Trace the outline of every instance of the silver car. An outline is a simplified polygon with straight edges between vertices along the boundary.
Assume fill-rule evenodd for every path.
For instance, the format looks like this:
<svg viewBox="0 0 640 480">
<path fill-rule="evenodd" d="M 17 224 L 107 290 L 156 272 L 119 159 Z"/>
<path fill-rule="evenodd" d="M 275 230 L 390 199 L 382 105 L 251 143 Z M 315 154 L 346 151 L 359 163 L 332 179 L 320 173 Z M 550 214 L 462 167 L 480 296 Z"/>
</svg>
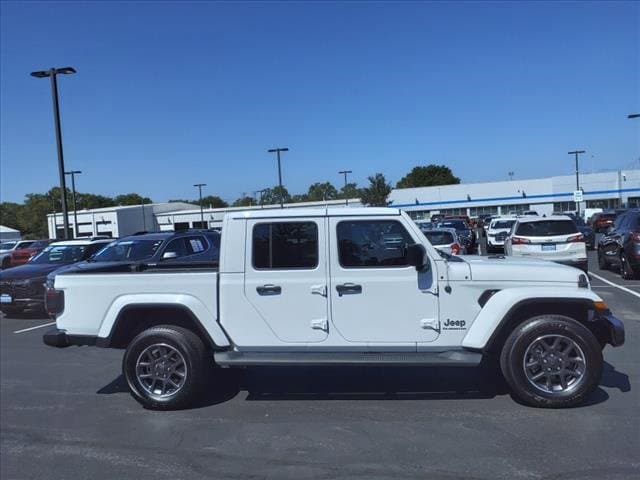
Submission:
<svg viewBox="0 0 640 480">
<path fill-rule="evenodd" d="M 435 229 L 424 229 L 422 232 L 432 245 L 437 249 L 451 255 L 462 255 L 466 254 L 466 250 L 463 244 L 458 237 L 456 230 L 452 228 L 437 228 Z"/>
</svg>

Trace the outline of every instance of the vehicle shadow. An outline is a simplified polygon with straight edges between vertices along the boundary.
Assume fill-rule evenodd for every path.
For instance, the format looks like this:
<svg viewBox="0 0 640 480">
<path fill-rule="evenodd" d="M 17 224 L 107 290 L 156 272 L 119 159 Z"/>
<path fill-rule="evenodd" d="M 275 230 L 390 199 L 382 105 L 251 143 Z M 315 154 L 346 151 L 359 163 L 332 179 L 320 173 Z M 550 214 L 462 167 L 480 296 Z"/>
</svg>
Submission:
<svg viewBox="0 0 640 480">
<path fill-rule="evenodd" d="M 49 316 L 45 312 L 36 310 L 28 310 L 18 313 L 2 313 L 3 317 L 12 319 L 29 320 L 48 320 Z"/>
<path fill-rule="evenodd" d="M 504 383 L 498 375 L 492 375 L 479 368 L 434 367 L 352 367 L 256 367 L 246 370 L 240 387 L 248 392 L 247 401 L 272 400 L 427 400 L 438 399 L 486 399 L 507 393 Z"/>
<path fill-rule="evenodd" d="M 614 366 L 605 361 L 603 365 L 603 370 L 600 385 L 605 387 L 616 388 L 624 393 L 631 391 L 631 386 L 628 375 L 616 370 Z"/>
<path fill-rule="evenodd" d="M 497 373 L 485 368 L 437 367 L 372 367 L 342 366 L 338 367 L 251 367 L 239 370 L 231 369 L 219 369 L 212 381 L 212 385 L 192 408 L 201 408 L 230 401 L 243 391 L 247 392 L 246 401 L 312 400 L 406 400 L 487 399 L 509 394 L 508 389 L 502 377 Z M 605 362 L 600 386 L 617 388 L 623 393 L 631 390 L 628 376 L 615 370 L 613 366 Z M 128 393 L 129 389 L 124 377 L 120 374 L 116 379 L 98 390 L 98 394 Z M 608 400 L 609 394 L 599 387 L 579 408 L 598 404 Z"/>
</svg>

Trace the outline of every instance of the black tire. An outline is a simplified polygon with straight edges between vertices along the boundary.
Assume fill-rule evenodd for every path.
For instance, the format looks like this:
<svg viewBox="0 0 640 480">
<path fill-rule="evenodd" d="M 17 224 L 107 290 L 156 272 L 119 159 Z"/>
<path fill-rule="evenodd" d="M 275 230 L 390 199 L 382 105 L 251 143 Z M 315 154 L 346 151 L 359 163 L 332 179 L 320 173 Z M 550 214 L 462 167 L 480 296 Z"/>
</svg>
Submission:
<svg viewBox="0 0 640 480">
<path fill-rule="evenodd" d="M 632 280 L 636 278 L 636 273 L 633 269 L 629 262 L 628 258 L 625 252 L 623 251 L 620 256 L 620 273 L 623 279 L 628 280 Z"/>
<path fill-rule="evenodd" d="M 123 372 L 133 397 L 146 408 L 158 410 L 171 410 L 190 407 L 207 386 L 213 367 L 213 355 L 207 355 L 207 350 L 201 339 L 190 330 L 180 327 L 168 325 L 161 325 L 143 331 L 132 340 L 126 349 L 123 360 Z M 138 360 L 143 352 L 154 345 L 166 345 L 179 352 L 183 359 L 185 368 L 181 373 L 185 374 L 181 383 L 179 377 L 175 377 L 181 386 L 174 392 L 167 396 L 160 395 L 149 392 L 142 383 L 136 372 Z"/>
<path fill-rule="evenodd" d="M 500 360 L 501 370 L 514 398 L 529 406 L 547 408 L 562 408 L 575 406 L 583 402 L 597 387 L 601 377 L 603 361 L 601 346 L 593 334 L 584 326 L 572 318 L 559 315 L 545 315 L 532 318 L 517 326 L 507 339 L 502 350 Z M 569 380 L 575 383 L 565 390 L 549 392 L 537 387 L 530 381 L 525 372 L 524 361 L 528 348 L 547 336 L 554 338 L 558 337 L 569 340 L 579 347 L 581 353 L 584 357 L 584 371 L 579 380 Z M 546 351 L 540 358 L 550 355 Z M 553 371 L 549 376 L 554 376 Z"/>
<path fill-rule="evenodd" d="M 607 270 L 608 268 L 608 264 L 604 256 L 604 255 L 600 249 L 598 249 L 597 258 L 598 256 L 598 266 L 600 270 Z"/>
<path fill-rule="evenodd" d="M 11 262 L 10 257 L 6 257 L 2 259 L 1 269 L 8 269 L 10 266 Z"/>
</svg>

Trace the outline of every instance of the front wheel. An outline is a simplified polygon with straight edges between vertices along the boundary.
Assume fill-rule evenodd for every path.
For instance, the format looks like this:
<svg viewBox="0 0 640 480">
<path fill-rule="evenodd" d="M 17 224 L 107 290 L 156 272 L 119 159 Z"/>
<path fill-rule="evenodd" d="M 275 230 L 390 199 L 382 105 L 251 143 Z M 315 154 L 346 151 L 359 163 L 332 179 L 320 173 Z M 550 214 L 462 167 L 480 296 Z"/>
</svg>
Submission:
<svg viewBox="0 0 640 480">
<path fill-rule="evenodd" d="M 579 404 L 596 389 L 601 376 L 603 360 L 601 347 L 594 335 L 584 326 L 572 318 L 558 315 L 545 315 L 532 318 L 519 325 L 506 340 L 501 353 L 501 369 L 514 397 L 530 406 L 549 408 L 571 407 Z"/>
<path fill-rule="evenodd" d="M 151 409 L 165 410 L 185 408 L 193 403 L 206 385 L 213 362 L 213 358 L 207 358 L 205 346 L 200 338 L 189 329 L 167 325 L 150 328 L 142 332 L 133 339 L 127 348 L 123 360 L 123 372 L 133 397 L 144 406 Z"/>
</svg>

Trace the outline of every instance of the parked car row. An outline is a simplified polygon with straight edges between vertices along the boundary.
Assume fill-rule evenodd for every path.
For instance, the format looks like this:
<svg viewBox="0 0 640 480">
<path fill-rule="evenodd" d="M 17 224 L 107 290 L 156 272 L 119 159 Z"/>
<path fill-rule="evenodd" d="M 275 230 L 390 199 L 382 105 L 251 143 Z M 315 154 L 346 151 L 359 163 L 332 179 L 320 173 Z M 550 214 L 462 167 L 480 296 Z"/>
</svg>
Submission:
<svg viewBox="0 0 640 480">
<path fill-rule="evenodd" d="M 16 266 L 22 265 L 27 262 L 30 258 L 34 256 L 48 246 L 54 240 L 23 240 L 19 241 L 12 241 L 0 243 L 0 268 L 5 269 Z"/>
<path fill-rule="evenodd" d="M 141 264 L 169 266 L 200 262 L 217 262 L 219 257 L 220 237 L 219 232 L 209 231 L 185 231 L 181 232 L 146 233 L 115 240 L 98 237 L 50 243 L 40 252 L 21 265 L 0 272 L 0 311 L 9 314 L 16 314 L 28 309 L 45 310 L 45 284 L 53 284 L 56 275 L 65 272 L 103 272 L 130 271 Z"/>
</svg>

